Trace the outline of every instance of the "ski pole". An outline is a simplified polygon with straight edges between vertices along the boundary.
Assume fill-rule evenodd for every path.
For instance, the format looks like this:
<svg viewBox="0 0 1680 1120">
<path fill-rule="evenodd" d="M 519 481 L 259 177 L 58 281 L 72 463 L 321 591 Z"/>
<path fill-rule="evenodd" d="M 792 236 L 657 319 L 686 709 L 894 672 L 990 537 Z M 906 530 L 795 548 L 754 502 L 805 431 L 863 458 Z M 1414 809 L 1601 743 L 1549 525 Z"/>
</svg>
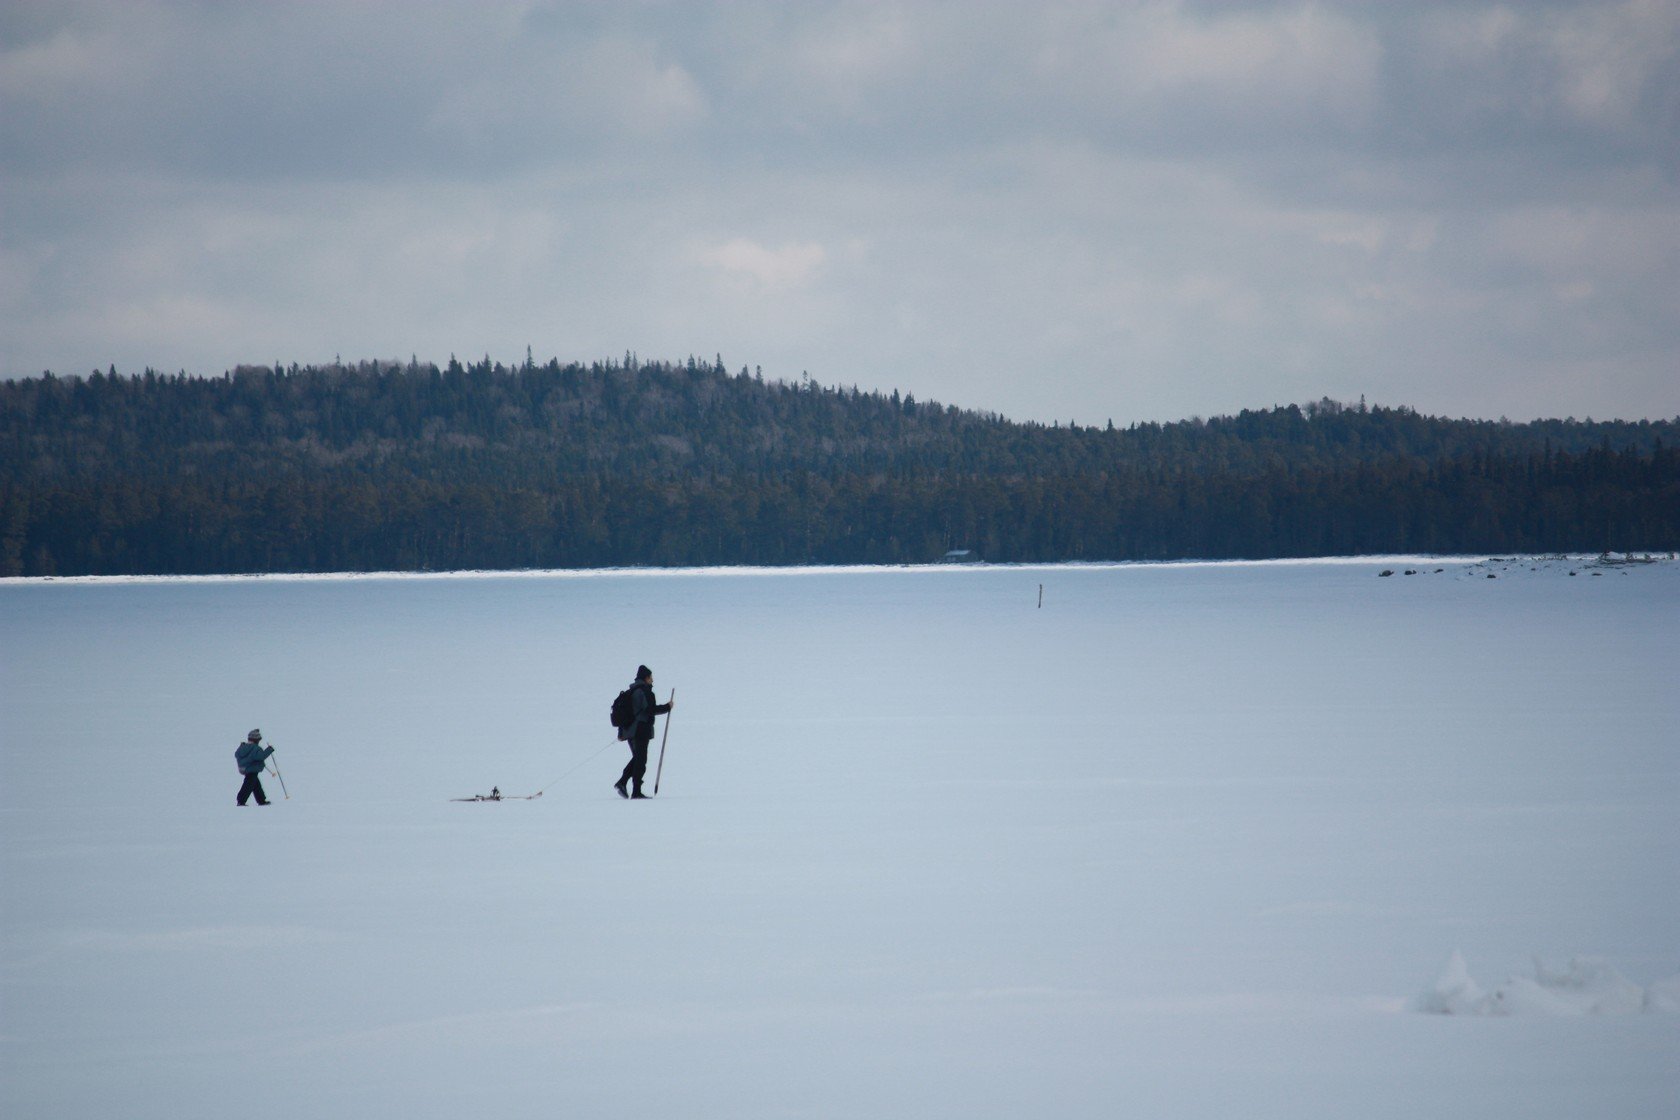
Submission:
<svg viewBox="0 0 1680 1120">
<path fill-rule="evenodd" d="M 673 713 L 667 713 L 667 719 L 662 736 L 660 753 L 656 770 L 656 776 L 653 794 L 658 795 L 666 742 L 668 738 L 669 728 Z M 670 703 L 674 704 L 675 691 L 673 687 Z"/>
<path fill-rule="evenodd" d="M 289 800 L 289 791 L 287 791 L 283 777 L 278 768 L 277 762 L 274 762 L 272 752 L 270 758 L 270 764 L 273 774 L 281 783 L 284 799 Z"/>
</svg>

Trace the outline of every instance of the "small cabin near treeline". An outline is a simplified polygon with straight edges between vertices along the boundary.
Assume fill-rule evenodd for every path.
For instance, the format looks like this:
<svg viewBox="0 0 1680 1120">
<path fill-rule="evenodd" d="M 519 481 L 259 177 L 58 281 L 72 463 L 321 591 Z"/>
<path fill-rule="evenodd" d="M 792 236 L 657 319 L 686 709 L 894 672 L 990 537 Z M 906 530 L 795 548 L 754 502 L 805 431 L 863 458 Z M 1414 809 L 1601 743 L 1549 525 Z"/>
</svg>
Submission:
<svg viewBox="0 0 1680 1120">
<path fill-rule="evenodd" d="M 972 550 L 966 549 L 953 549 L 944 554 L 941 563 L 951 564 L 974 563 L 980 562 L 980 556 Z"/>
</svg>

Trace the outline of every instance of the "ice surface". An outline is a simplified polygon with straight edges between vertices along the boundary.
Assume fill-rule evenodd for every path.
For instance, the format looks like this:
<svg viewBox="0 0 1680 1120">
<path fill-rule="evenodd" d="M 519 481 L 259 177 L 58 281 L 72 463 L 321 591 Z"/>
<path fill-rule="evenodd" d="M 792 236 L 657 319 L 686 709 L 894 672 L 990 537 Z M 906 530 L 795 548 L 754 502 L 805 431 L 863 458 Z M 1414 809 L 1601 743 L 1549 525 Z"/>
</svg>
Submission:
<svg viewBox="0 0 1680 1120">
<path fill-rule="evenodd" d="M 1619 1015 L 1674 1011 L 1669 994 L 1680 981 L 1680 976 L 1666 978 L 1646 989 L 1632 983 L 1608 962 L 1594 957 L 1577 957 L 1561 970 L 1548 967 L 1543 961 L 1535 961 L 1533 976 L 1515 976 L 1487 993 L 1470 977 L 1462 954 L 1454 952 L 1436 983 L 1419 997 L 1418 1009 L 1429 1013 L 1506 1016 L 1515 1015 L 1565 1016 L 1570 1015 Z"/>
<path fill-rule="evenodd" d="M 1331 563 L 192 581 L 0 581 L 0 1116 L 35 1117 L 938 1117 L 1664 1117 L 1680 1102 L 1680 755 L 1675 662 L 1680 566 L 1385 558 Z M 611 698 L 643 661 L 678 698 L 658 801 L 626 804 L 610 791 L 625 756 L 606 721 Z M 292 796 L 269 809 L 235 809 L 234 745 L 252 725 L 265 730 Z M 1536 1014 L 1428 1015 L 1417 996 L 1456 950 L 1459 963 L 1429 991 L 1467 1011 L 1492 992 Z M 452 804 L 494 786 L 535 801 Z"/>
</svg>

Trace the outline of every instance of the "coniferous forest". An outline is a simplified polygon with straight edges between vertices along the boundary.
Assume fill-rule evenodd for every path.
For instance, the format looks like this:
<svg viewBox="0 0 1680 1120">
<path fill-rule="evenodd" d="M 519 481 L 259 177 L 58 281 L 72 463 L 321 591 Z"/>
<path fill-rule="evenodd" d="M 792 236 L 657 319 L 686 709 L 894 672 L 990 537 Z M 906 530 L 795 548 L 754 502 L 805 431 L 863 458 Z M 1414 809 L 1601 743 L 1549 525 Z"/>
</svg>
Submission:
<svg viewBox="0 0 1680 1120">
<path fill-rule="evenodd" d="M 1411 410 L 1329 402 L 1127 428 L 1029 424 L 905 397 L 727 371 L 722 362 L 646 363 L 629 356 L 597 364 L 403 363 L 239 368 L 217 378 L 106 373 L 0 381 L 0 575 L 160 574 L 930 562 L 957 548 L 991 562 L 1260 558 L 1363 554 L 1674 550 L 1680 547 L 1680 458 L 1675 421 L 1478 421 L 1429 418 Z"/>
</svg>

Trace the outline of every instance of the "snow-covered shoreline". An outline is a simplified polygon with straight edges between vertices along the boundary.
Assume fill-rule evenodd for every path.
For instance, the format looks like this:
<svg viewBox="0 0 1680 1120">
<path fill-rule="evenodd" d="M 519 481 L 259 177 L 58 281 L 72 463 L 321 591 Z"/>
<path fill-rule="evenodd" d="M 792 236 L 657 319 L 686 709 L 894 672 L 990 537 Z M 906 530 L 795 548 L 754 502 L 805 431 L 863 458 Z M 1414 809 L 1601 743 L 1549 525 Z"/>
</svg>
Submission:
<svg viewBox="0 0 1680 1120">
<path fill-rule="evenodd" d="M 638 567 L 563 569 L 477 569 L 450 571 L 402 571 L 298 573 L 161 574 L 0 577 L 0 586 L 46 584 L 333 582 L 417 580 L 560 579 L 637 578 L 710 576 L 743 577 L 819 575 L 862 575 L 880 573 L 925 573 L 954 574 L 983 571 L 1104 571 L 1109 570 L 1223 568 L 1233 569 L 1338 566 L 1446 565 L 1459 568 L 1480 565 L 1539 563 L 1591 564 L 1602 561 L 1605 554 L 1565 554 L 1473 555 L 1383 554 L 1302 558 L 1029 563 L 1015 564 L 965 563 L 934 563 L 915 565 L 837 565 Z M 1610 554 L 1648 558 L 1651 563 L 1673 561 L 1673 554 Z"/>
</svg>

